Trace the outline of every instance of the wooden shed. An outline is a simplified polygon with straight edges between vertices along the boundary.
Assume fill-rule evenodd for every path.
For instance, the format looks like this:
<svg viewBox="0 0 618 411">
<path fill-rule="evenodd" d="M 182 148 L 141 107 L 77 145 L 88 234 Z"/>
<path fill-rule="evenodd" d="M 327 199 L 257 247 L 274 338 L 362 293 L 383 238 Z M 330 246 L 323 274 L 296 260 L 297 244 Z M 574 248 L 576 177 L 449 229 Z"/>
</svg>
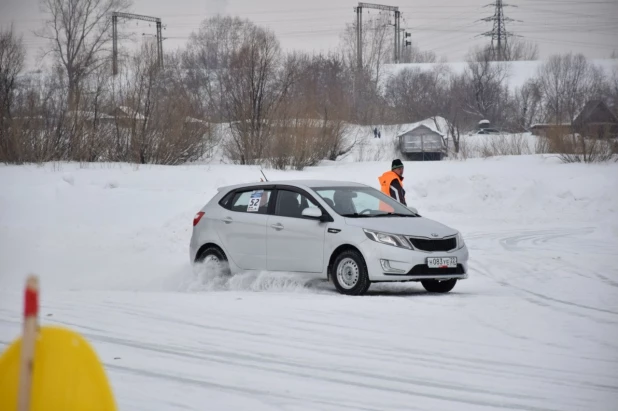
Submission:
<svg viewBox="0 0 618 411">
<path fill-rule="evenodd" d="M 424 124 L 419 124 L 402 133 L 397 136 L 400 150 L 403 156 L 408 160 L 426 161 L 429 160 L 442 160 L 446 153 L 446 147 L 444 134 Z"/>
</svg>

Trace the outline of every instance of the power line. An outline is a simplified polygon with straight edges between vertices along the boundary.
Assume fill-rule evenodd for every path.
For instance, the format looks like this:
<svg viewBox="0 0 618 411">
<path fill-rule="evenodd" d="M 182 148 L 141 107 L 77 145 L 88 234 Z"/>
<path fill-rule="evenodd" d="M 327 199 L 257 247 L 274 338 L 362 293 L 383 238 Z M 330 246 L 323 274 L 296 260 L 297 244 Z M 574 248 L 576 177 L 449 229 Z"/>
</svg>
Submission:
<svg viewBox="0 0 618 411">
<path fill-rule="evenodd" d="M 487 5 L 484 7 L 495 6 L 494 15 L 480 20 L 487 22 L 493 22 L 493 26 L 492 30 L 481 34 L 481 36 L 486 36 L 491 37 L 491 43 L 490 50 L 493 60 L 503 61 L 506 57 L 506 52 L 508 44 L 508 38 L 514 35 L 507 31 L 505 22 L 510 21 L 516 21 L 504 16 L 504 7 L 517 7 L 506 4 L 503 4 L 502 0 L 496 0 L 496 2 Z"/>
</svg>

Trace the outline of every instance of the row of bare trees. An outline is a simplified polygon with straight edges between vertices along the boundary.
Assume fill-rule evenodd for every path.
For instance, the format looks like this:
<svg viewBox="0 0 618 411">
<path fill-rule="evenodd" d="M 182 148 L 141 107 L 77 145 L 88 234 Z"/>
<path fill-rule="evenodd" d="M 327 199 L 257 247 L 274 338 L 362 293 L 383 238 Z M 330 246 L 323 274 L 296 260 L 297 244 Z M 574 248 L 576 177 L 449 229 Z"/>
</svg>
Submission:
<svg viewBox="0 0 618 411">
<path fill-rule="evenodd" d="M 10 163 L 37 162 L 56 160 L 81 161 L 127 161 L 141 163 L 178 164 L 198 160 L 218 146 L 229 161 L 239 164 L 266 164 L 278 168 L 303 168 L 348 152 L 354 143 L 351 124 L 370 125 L 408 123 L 439 115 L 446 119 L 456 152 L 462 135 L 474 128 L 482 118 L 507 131 L 526 131 L 532 123 L 542 121 L 570 121 L 587 100 L 594 98 L 616 101 L 617 77 L 610 78 L 579 55 L 556 56 L 546 63 L 537 76 L 516 90 L 508 88 L 509 62 L 494 62 L 489 48 L 471 52 L 465 72 L 454 73 L 444 64 L 435 64 L 431 70 L 403 69 L 390 76 L 384 66 L 392 59 L 392 30 L 381 16 L 364 24 L 364 67 L 357 67 L 355 30 L 350 26 L 343 31 L 339 49 L 328 54 L 285 53 L 273 32 L 242 18 L 219 16 L 205 20 L 189 39 L 185 48 L 165 55 L 164 70 L 157 63 L 156 44 L 146 42 L 136 51 L 121 50 L 122 62 L 119 75 L 111 76 L 109 11 L 129 10 L 129 0 L 42 0 L 49 19 L 37 34 L 49 40 L 46 52 L 51 57 L 52 67 L 24 74 L 25 47 L 12 28 L 0 30 L 0 161 Z M 538 52 L 533 44 L 523 42 L 511 44 L 507 59 L 536 59 Z M 436 55 L 413 46 L 404 50 L 405 62 L 437 62 Z"/>
<path fill-rule="evenodd" d="M 480 49 L 470 54 L 465 69 L 461 73 L 454 72 L 446 65 L 436 64 L 431 70 L 411 69 L 401 70 L 387 80 L 385 90 L 391 117 L 383 120 L 393 123 L 406 123 L 439 115 L 447 120 L 448 132 L 452 139 L 455 152 L 459 152 L 461 135 L 477 128 L 479 120 L 489 120 L 494 127 L 506 132 L 517 133 L 530 131 L 532 125 L 536 123 L 571 125 L 587 103 L 596 100 L 604 101 L 618 115 L 618 69 L 608 73 L 579 54 L 554 55 L 538 68 L 538 72 L 521 86 L 509 87 L 509 76 L 513 75 L 509 62 L 492 61 L 490 49 Z"/>
</svg>

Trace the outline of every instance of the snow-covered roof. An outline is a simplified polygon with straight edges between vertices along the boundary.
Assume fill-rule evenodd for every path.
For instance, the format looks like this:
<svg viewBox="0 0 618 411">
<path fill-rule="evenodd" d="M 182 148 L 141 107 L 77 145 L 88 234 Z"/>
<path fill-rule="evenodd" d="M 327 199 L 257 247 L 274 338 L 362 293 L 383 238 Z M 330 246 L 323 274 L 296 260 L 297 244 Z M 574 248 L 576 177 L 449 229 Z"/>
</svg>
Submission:
<svg viewBox="0 0 618 411">
<path fill-rule="evenodd" d="M 134 117 L 141 120 L 146 118 L 140 113 L 127 106 L 119 106 L 118 105 L 117 110 L 119 110 L 128 116 L 133 117 Z"/>
<path fill-rule="evenodd" d="M 444 137 L 445 133 L 441 132 L 436 126 L 436 122 L 445 126 L 446 120 L 440 116 L 436 116 L 434 122 L 434 118 L 430 118 L 414 123 L 410 124 L 403 132 L 399 133 L 397 137 L 407 133 L 416 129 L 422 126 L 426 127 L 431 131 L 436 133 Z"/>
<path fill-rule="evenodd" d="M 571 123 L 569 122 L 564 122 L 560 123 L 535 123 L 530 126 L 531 128 L 540 127 L 546 127 L 565 126 L 571 126 Z"/>
</svg>

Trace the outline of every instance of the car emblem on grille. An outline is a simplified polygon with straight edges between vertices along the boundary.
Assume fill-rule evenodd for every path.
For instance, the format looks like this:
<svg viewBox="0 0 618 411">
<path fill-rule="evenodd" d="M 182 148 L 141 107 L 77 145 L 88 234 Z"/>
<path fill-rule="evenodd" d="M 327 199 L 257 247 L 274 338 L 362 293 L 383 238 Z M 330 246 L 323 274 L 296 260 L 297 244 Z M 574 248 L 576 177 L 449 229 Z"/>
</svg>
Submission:
<svg viewBox="0 0 618 411">
<path fill-rule="evenodd" d="M 431 233 L 431 236 L 434 237 L 438 237 L 438 234 L 436 233 Z"/>
</svg>

